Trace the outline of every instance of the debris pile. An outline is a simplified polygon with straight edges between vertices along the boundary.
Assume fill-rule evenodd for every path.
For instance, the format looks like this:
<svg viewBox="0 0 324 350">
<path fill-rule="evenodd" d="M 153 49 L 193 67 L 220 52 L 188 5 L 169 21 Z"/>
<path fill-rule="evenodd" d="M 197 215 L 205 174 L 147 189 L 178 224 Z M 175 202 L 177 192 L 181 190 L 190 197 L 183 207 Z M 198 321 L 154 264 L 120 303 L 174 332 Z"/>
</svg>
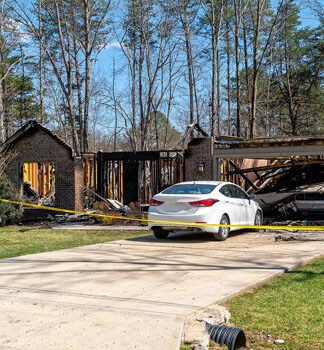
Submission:
<svg viewBox="0 0 324 350">
<path fill-rule="evenodd" d="M 37 190 L 33 187 L 32 188 L 32 183 L 29 181 L 25 181 L 23 184 L 23 201 L 27 203 L 36 204 L 46 206 L 54 206 L 55 204 L 55 192 L 49 192 L 46 196 L 42 197 Z"/>
<path fill-rule="evenodd" d="M 270 164 L 266 165 L 251 167 L 245 167 L 244 161 L 240 166 L 232 161 L 228 161 L 232 170 L 229 170 L 225 175 L 241 175 L 248 187 L 247 191 L 255 193 L 256 199 L 264 211 L 266 215 L 277 216 L 282 219 L 289 218 L 298 219 L 303 216 L 314 215 L 323 215 L 324 211 L 324 185 L 323 181 L 324 175 L 324 160 L 322 159 L 308 157 L 307 159 L 302 159 L 298 156 L 287 160 L 277 160 L 269 161 Z"/>
<path fill-rule="evenodd" d="M 284 230 L 277 232 L 275 237 L 275 241 L 324 241 L 324 236 L 322 232 L 316 231 L 297 231 L 299 232 L 283 231 Z"/>
<path fill-rule="evenodd" d="M 86 203 L 89 202 L 89 198 L 93 197 L 99 199 L 99 202 L 92 200 L 92 208 L 96 209 L 96 208 L 104 212 L 111 211 L 115 211 L 119 212 L 124 213 L 131 210 L 127 205 L 125 205 L 117 200 L 113 199 L 105 198 L 100 195 L 94 191 L 90 188 L 85 189 L 85 197 Z"/>
</svg>

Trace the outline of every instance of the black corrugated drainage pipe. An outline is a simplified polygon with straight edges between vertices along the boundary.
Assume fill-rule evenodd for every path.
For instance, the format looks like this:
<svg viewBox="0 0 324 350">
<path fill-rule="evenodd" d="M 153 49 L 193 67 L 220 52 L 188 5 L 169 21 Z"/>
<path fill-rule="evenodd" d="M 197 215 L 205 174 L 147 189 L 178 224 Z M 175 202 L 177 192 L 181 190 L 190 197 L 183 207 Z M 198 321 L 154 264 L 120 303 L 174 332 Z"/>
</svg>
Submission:
<svg viewBox="0 0 324 350">
<path fill-rule="evenodd" d="M 207 331 L 210 335 L 210 339 L 221 345 L 226 345 L 229 350 L 236 350 L 246 346 L 246 338 L 244 333 L 242 329 L 223 326 L 219 326 L 213 325 L 207 323 L 206 328 L 207 326 Z"/>
</svg>

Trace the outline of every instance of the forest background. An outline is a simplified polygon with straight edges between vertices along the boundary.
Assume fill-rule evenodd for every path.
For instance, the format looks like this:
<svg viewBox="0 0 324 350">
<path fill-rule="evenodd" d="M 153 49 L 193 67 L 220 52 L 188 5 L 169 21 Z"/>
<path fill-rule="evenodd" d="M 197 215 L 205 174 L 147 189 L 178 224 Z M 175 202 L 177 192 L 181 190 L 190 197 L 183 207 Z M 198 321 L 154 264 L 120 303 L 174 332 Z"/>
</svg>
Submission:
<svg viewBox="0 0 324 350">
<path fill-rule="evenodd" d="M 321 0 L 298 1 L 294 0 L 39 0 L 0 0 L 0 144 L 29 119 L 35 119 L 47 126 L 72 146 L 77 154 L 90 151 L 148 150 L 176 148 L 187 124 L 198 123 L 212 136 L 225 135 L 253 138 L 264 137 L 314 136 L 324 134 L 323 68 L 324 48 L 324 6 Z"/>
</svg>

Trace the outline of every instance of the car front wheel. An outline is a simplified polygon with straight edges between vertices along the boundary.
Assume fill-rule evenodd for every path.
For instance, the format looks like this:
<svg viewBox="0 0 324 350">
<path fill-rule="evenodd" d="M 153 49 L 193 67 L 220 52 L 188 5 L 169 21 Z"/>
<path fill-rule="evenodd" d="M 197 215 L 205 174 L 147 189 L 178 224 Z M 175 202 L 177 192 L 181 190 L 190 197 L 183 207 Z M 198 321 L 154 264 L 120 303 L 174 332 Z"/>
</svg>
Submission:
<svg viewBox="0 0 324 350">
<path fill-rule="evenodd" d="M 256 213 L 254 221 L 254 225 L 257 226 L 261 226 L 262 224 L 262 213 L 258 210 Z M 259 231 L 259 229 L 255 229 L 255 231 Z"/>
<path fill-rule="evenodd" d="M 226 240 L 228 237 L 230 229 L 229 227 L 219 227 L 219 228 L 218 232 L 213 234 L 215 240 L 222 241 Z M 229 225 L 230 223 L 228 216 L 225 214 L 221 216 L 220 224 L 225 225 Z"/>
</svg>

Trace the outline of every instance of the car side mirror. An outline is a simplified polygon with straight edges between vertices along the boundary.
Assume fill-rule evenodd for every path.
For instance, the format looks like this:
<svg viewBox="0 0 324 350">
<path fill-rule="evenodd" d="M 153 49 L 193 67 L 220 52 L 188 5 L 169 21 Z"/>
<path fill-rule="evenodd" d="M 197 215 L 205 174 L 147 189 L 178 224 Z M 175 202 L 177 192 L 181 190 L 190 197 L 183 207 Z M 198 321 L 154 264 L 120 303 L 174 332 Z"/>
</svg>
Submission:
<svg viewBox="0 0 324 350">
<path fill-rule="evenodd" d="M 253 193 L 251 194 L 249 194 L 249 199 L 251 200 L 255 200 L 256 199 L 256 195 Z"/>
</svg>

